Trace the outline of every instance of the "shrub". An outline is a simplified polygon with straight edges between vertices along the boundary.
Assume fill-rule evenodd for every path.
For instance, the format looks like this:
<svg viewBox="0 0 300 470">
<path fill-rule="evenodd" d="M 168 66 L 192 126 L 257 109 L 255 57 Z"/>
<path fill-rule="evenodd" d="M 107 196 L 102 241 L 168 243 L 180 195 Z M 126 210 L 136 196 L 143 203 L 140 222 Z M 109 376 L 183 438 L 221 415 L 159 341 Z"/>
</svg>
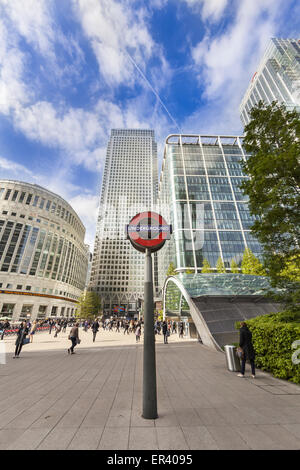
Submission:
<svg viewBox="0 0 300 470">
<path fill-rule="evenodd" d="M 260 316 L 253 319 L 247 320 L 247 324 L 252 334 L 253 345 L 256 353 L 256 357 L 255 361 L 257 367 L 270 372 L 276 377 L 288 380 L 295 383 L 300 384 L 300 364 L 293 364 L 292 359 L 292 354 L 296 351 L 292 349 L 292 343 L 296 340 L 300 340 L 300 312 L 292 312 L 288 310 L 279 313 Z M 240 322 L 236 322 L 236 327 L 240 328 Z"/>
</svg>

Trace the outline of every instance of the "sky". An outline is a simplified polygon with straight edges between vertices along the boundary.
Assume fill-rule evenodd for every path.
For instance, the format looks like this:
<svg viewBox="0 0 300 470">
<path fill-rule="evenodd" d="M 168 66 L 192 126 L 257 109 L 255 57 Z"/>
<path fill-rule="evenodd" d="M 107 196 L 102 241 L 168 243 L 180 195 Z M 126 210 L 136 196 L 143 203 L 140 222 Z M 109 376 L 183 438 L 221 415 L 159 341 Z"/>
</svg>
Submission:
<svg viewBox="0 0 300 470">
<path fill-rule="evenodd" d="M 245 92 L 271 37 L 296 38 L 300 36 L 300 0 L 0 0 L 0 177 L 38 184 L 60 195 L 70 203 L 86 227 L 86 243 L 93 247 L 99 198 L 107 143 L 112 128 L 139 128 L 154 129 L 158 148 L 158 159 L 161 164 L 165 139 L 171 133 L 242 135 L 243 130 L 239 115 L 239 104 Z"/>
</svg>

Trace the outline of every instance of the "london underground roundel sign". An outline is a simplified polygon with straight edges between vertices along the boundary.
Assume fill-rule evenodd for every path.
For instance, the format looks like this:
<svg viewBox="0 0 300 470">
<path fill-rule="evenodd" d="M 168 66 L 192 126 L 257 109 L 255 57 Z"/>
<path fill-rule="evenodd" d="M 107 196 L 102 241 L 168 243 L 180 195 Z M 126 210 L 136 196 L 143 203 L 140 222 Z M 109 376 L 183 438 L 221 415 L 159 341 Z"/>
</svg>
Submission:
<svg viewBox="0 0 300 470">
<path fill-rule="evenodd" d="M 144 252 L 148 249 L 152 252 L 157 251 L 162 248 L 166 240 L 169 239 L 172 232 L 172 227 L 168 225 L 162 216 L 155 212 L 149 211 L 139 213 L 133 217 L 128 225 L 126 226 L 127 236 L 133 246 L 139 251 Z"/>
</svg>

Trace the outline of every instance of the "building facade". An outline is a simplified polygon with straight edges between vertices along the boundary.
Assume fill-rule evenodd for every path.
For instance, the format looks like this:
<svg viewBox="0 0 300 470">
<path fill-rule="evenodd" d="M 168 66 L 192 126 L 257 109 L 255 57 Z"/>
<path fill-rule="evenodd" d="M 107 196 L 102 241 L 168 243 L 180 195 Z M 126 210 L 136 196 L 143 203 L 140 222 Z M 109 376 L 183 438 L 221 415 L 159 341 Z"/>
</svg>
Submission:
<svg viewBox="0 0 300 470">
<path fill-rule="evenodd" d="M 90 289 L 98 293 L 102 299 L 104 314 L 120 313 L 132 315 L 137 312 L 138 302 L 143 296 L 144 274 L 144 256 L 134 249 L 126 238 L 125 227 L 134 215 L 145 210 L 151 210 L 156 203 L 158 182 L 157 149 L 153 130 L 125 129 L 113 129 L 109 140 L 103 177 L 92 265 L 90 284 Z"/>
<path fill-rule="evenodd" d="M 88 246 L 84 244 L 85 228 L 77 215 L 70 205 L 59 196 L 38 185 L 9 180 L 0 180 L 0 315 L 16 320 L 31 318 L 30 320 L 60 317 L 71 317 L 75 315 L 79 298 L 85 286 L 88 261 Z"/>
<path fill-rule="evenodd" d="M 211 267 L 215 268 L 219 257 L 223 262 L 228 272 L 233 259 L 240 267 L 245 247 L 250 248 L 254 255 L 259 257 L 261 253 L 260 246 L 250 233 L 250 229 L 254 219 L 250 214 L 247 202 L 247 197 L 243 195 L 240 185 L 246 178 L 242 171 L 241 162 L 247 158 L 242 143 L 242 138 L 236 136 L 170 135 L 166 140 L 158 193 L 159 204 L 161 213 L 173 226 L 173 236 L 158 253 L 159 286 L 162 288 L 170 262 L 174 263 L 176 272 L 185 272 L 189 270 L 201 272 L 204 260 L 207 259 Z"/>
<path fill-rule="evenodd" d="M 261 100 L 269 105 L 272 101 L 277 101 L 286 105 L 289 110 L 295 109 L 300 113 L 300 39 L 282 39 L 272 38 L 260 63 L 257 70 L 254 74 L 240 105 L 240 113 L 241 119 L 244 125 L 249 124 L 251 108 Z"/>
</svg>

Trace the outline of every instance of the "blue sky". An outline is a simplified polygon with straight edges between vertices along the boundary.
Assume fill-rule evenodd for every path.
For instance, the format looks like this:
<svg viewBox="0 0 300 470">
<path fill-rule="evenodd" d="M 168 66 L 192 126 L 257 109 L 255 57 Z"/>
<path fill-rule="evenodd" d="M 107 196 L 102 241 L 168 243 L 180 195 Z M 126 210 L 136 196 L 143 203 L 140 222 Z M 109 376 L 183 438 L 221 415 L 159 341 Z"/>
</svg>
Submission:
<svg viewBox="0 0 300 470">
<path fill-rule="evenodd" d="M 37 183 L 61 195 L 74 207 L 87 229 L 86 243 L 93 244 L 101 180 L 107 142 L 112 127 L 154 128 L 161 162 L 165 137 L 180 130 L 188 133 L 241 134 L 242 130 L 238 109 L 239 103 L 271 37 L 300 37 L 300 2 L 295 0 L 23 0 L 0 0 L 0 177 Z"/>
</svg>

